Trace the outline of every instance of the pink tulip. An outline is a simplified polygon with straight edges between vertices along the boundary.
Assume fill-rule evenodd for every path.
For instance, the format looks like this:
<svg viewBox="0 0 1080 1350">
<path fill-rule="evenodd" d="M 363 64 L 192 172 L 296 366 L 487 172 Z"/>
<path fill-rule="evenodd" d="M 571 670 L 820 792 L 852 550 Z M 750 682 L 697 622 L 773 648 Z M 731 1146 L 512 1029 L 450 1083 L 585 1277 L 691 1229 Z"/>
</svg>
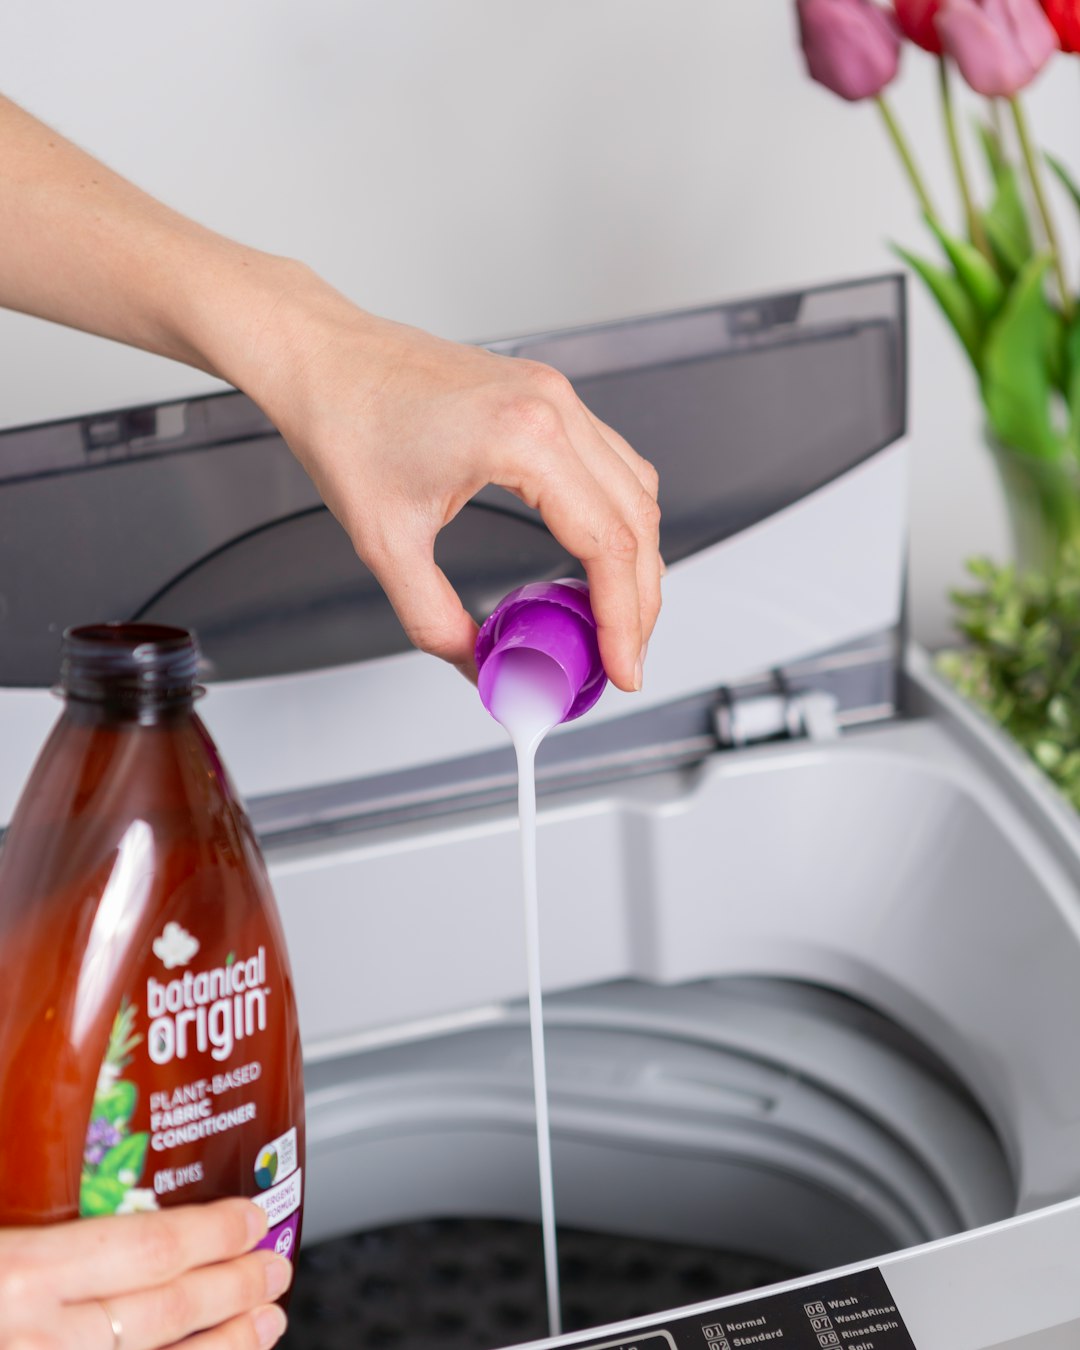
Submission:
<svg viewBox="0 0 1080 1350">
<path fill-rule="evenodd" d="M 977 92 L 989 97 L 1012 97 L 1038 74 L 1059 45 L 1054 29 L 1037 0 L 943 0 L 937 18 L 937 27 L 945 52 L 955 60 L 968 84 Z"/>
<path fill-rule="evenodd" d="M 897 73 L 901 40 L 894 18 L 870 0 L 796 0 L 802 45 L 810 76 L 846 100 L 855 101 L 875 96 L 892 81 Z"/>
</svg>

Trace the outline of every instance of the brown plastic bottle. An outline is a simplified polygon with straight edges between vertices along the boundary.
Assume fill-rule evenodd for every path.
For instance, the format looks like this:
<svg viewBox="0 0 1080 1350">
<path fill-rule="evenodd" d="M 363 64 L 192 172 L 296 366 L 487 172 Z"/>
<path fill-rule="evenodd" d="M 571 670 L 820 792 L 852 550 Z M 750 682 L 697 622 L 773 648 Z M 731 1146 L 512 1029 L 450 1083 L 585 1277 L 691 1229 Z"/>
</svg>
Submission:
<svg viewBox="0 0 1080 1350">
<path fill-rule="evenodd" d="M 247 1194 L 268 1209 L 270 1229 L 263 1243 L 291 1256 L 297 1251 L 302 1207 L 304 1127 L 301 1053 L 292 982 L 280 924 L 258 845 L 213 744 L 194 710 L 197 646 L 190 632 L 153 625 L 106 624 L 65 633 L 61 684 L 67 703 L 33 770 L 0 850 L 0 1226 L 45 1222 Z"/>
</svg>

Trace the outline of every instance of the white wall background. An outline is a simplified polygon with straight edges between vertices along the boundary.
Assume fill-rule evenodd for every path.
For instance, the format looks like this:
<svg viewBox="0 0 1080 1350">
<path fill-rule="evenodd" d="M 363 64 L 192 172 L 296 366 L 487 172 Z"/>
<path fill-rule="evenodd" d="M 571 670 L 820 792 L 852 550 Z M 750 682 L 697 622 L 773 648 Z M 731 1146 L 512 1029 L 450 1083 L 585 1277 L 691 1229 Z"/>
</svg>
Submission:
<svg viewBox="0 0 1080 1350">
<path fill-rule="evenodd" d="M 923 245 L 913 207 L 870 106 L 848 106 L 809 83 L 797 52 L 789 0 L 234 0 L 5 0 L 0 11 L 0 89 L 141 185 L 202 222 L 263 248 L 303 258 L 364 307 L 455 337 L 478 339 L 602 319 L 892 268 L 887 238 Z M 945 593 L 970 552 L 1006 550 L 1004 519 L 985 454 L 972 382 L 953 340 L 919 291 L 913 305 L 912 603 L 916 632 L 931 644 L 947 636 Z M 0 426 L 207 390 L 214 382 L 189 369 L 21 316 L 0 313 Z M 1031 110 L 1042 138 L 1080 171 L 1080 65 L 1060 58 L 1034 92 Z M 911 50 L 895 101 L 943 200 L 949 193 L 930 62 Z"/>
</svg>

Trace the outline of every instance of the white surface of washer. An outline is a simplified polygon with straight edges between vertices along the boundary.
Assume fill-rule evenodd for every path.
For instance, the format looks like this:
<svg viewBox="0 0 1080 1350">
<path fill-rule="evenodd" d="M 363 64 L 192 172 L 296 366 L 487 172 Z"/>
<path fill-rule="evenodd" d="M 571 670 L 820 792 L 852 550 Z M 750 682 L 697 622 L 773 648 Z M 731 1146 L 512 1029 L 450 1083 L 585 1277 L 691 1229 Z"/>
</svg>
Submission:
<svg viewBox="0 0 1080 1350">
<path fill-rule="evenodd" d="M 917 651 L 898 669 L 904 543 L 903 330 L 900 283 L 889 279 L 506 344 L 505 350 L 563 363 L 594 405 L 617 376 L 663 476 L 684 480 L 683 517 L 643 696 L 606 695 L 595 716 L 552 739 L 539 819 L 544 981 L 584 1039 L 594 1003 L 616 1032 L 627 982 L 660 1002 L 648 1034 L 698 1053 L 702 1022 L 677 1010 L 702 982 L 759 981 L 819 989 L 889 1024 L 912 1074 L 920 1068 L 997 1143 L 1006 1186 L 988 1150 L 985 1181 L 942 1174 L 940 1155 L 867 1088 L 870 1051 L 845 1080 L 844 1018 L 804 1044 L 778 1010 L 764 1006 L 718 1035 L 731 1062 L 798 1079 L 820 1122 L 848 1103 L 852 1125 L 838 1126 L 833 1196 L 858 1204 L 860 1167 L 897 1150 L 896 1177 L 920 1175 L 927 1203 L 893 1225 L 912 1239 L 780 1287 L 564 1339 L 565 1344 L 712 1350 L 776 1343 L 799 1350 L 1057 1350 L 1080 1346 L 1080 835 L 1074 815 L 1015 749 L 941 686 Z M 385 1171 L 381 1217 L 410 1213 L 441 1185 L 451 1206 L 470 1178 L 439 1164 L 448 1110 L 459 1137 L 505 1162 L 506 1212 L 530 1208 L 516 1190 L 513 1155 L 525 1136 L 512 1078 L 482 1093 L 446 1065 L 436 1094 L 404 1091 L 410 1048 L 472 1047 L 511 1024 L 525 987 L 509 759 L 469 688 L 439 664 L 409 652 L 309 668 L 286 644 L 274 673 L 215 682 L 202 708 L 262 832 L 292 954 L 309 1072 L 308 1239 L 370 1220 L 372 1160 L 431 1126 L 410 1167 Z M 179 597 L 209 575 L 197 619 L 222 670 L 235 656 L 219 592 L 234 546 L 258 548 L 264 531 L 307 520 L 313 499 L 270 429 L 235 395 L 0 435 L 0 739 L 0 820 L 6 820 L 51 718 L 49 655 L 63 623 L 112 617 L 185 618 Z M 674 1089 L 662 1069 L 626 1086 L 657 1106 L 654 1156 L 696 1158 L 692 1126 L 722 1118 L 729 1139 L 753 1139 L 754 1095 L 696 1069 Z M 727 469 L 740 510 L 714 531 L 693 516 L 695 474 L 706 475 L 724 431 L 703 402 L 669 465 L 663 438 L 689 404 L 685 385 L 703 351 L 713 357 L 737 451 Z M 555 1137 L 592 1145 L 614 1129 L 602 1108 L 620 1098 L 587 1068 L 595 1110 L 572 1084 L 552 1101 Z M 144 568 L 103 563 L 118 482 L 147 513 Z M 521 508 L 489 502 L 511 537 L 545 549 Z M 645 1231 L 666 1219 L 655 1195 L 635 1215 L 630 1196 L 617 1222 Z M 216 471 L 243 483 L 264 468 L 235 522 Z M 501 570 L 476 566 L 473 599 L 498 599 Z M 736 748 L 749 727 L 798 737 Z M 253 635 L 267 616 L 262 593 L 242 612 Z M 305 623 L 314 605 L 304 598 L 288 621 Z M 955 1137 L 943 1097 L 940 1139 Z"/>
<path fill-rule="evenodd" d="M 549 797 L 540 812 L 546 990 L 605 990 L 626 977 L 667 989 L 705 978 L 770 975 L 840 990 L 874 1007 L 941 1054 L 984 1108 L 1008 1161 L 1013 1187 L 1006 1219 L 810 1278 L 774 1304 L 759 1293 L 656 1319 L 684 1350 L 702 1350 L 701 1326 L 763 1318 L 760 1332 L 784 1330 L 784 1345 L 822 1346 L 790 1311 L 817 1299 L 852 1300 L 854 1322 L 834 1323 L 836 1333 L 890 1320 L 861 1314 L 883 1302 L 849 1279 L 849 1271 L 881 1271 L 899 1318 L 899 1329 L 839 1339 L 841 1345 L 926 1350 L 1050 1350 L 1080 1344 L 1080 1203 L 1080 932 L 1078 831 L 1068 809 L 1008 745 L 936 682 L 917 651 L 909 658 L 922 716 L 848 735 L 824 746 L 773 745 L 720 755 L 702 769 Z M 516 843 L 510 805 L 409 827 L 343 837 L 332 849 L 304 844 L 270 850 L 272 871 L 296 958 L 311 1062 L 312 1191 L 331 1192 L 346 1217 L 363 1209 L 371 1115 L 356 1085 L 392 1090 L 371 1075 L 376 1055 L 419 1038 L 438 1047 L 453 1032 L 493 1024 L 524 993 L 516 915 L 507 897 Z M 496 1113 L 477 1092 L 454 1127 L 486 1121 L 484 1168 L 496 1165 Z M 390 1134 L 415 1130 L 402 1075 L 381 1127 Z M 556 1095 L 552 1109 L 558 1179 L 560 1134 L 580 1140 L 586 1127 Z M 790 1063 L 821 1079 L 795 1038 L 772 1035 L 756 1051 L 764 1059 L 786 1044 Z M 616 1228 L 674 1239 L 700 1235 L 663 1226 L 645 1209 Z M 724 882 L 715 909 L 691 885 L 722 861 Z M 602 1337 L 638 1346 L 644 1326 L 636 1323 Z M 336 933 L 335 957 L 304 935 L 324 927 Z M 398 1218 L 415 1217 L 405 1185 L 397 1191 Z M 460 1212 L 463 1195 L 450 1193 L 436 1214 Z M 445 877 L 470 876 L 469 886 L 448 896 Z M 785 847 L 772 847 L 776 821 L 785 822 Z M 405 945 L 414 956 L 406 974 L 395 956 Z M 653 1030 L 675 1036 L 678 1026 L 656 1019 Z M 765 1343 L 728 1336 L 729 1346 Z M 592 1344 L 600 1332 L 565 1342 Z M 379 1021 L 392 1008 L 397 1025 Z M 643 1204 L 658 1203 L 642 1185 Z"/>
</svg>

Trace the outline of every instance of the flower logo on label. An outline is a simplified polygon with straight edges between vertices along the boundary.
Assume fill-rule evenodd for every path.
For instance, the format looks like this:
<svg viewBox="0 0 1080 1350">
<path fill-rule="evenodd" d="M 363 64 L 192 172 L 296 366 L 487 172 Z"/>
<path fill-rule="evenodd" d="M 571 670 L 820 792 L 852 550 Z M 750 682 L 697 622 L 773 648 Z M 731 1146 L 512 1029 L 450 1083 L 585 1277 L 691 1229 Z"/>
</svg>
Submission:
<svg viewBox="0 0 1080 1350">
<path fill-rule="evenodd" d="M 119 1214 L 132 1214 L 156 1211 L 160 1207 L 153 1189 L 129 1189 L 117 1207 L 115 1212 Z"/>
<path fill-rule="evenodd" d="M 162 933 L 152 944 L 152 950 L 167 969 L 187 965 L 199 950 L 200 944 L 196 938 L 175 921 L 171 921 L 166 924 Z"/>
</svg>

